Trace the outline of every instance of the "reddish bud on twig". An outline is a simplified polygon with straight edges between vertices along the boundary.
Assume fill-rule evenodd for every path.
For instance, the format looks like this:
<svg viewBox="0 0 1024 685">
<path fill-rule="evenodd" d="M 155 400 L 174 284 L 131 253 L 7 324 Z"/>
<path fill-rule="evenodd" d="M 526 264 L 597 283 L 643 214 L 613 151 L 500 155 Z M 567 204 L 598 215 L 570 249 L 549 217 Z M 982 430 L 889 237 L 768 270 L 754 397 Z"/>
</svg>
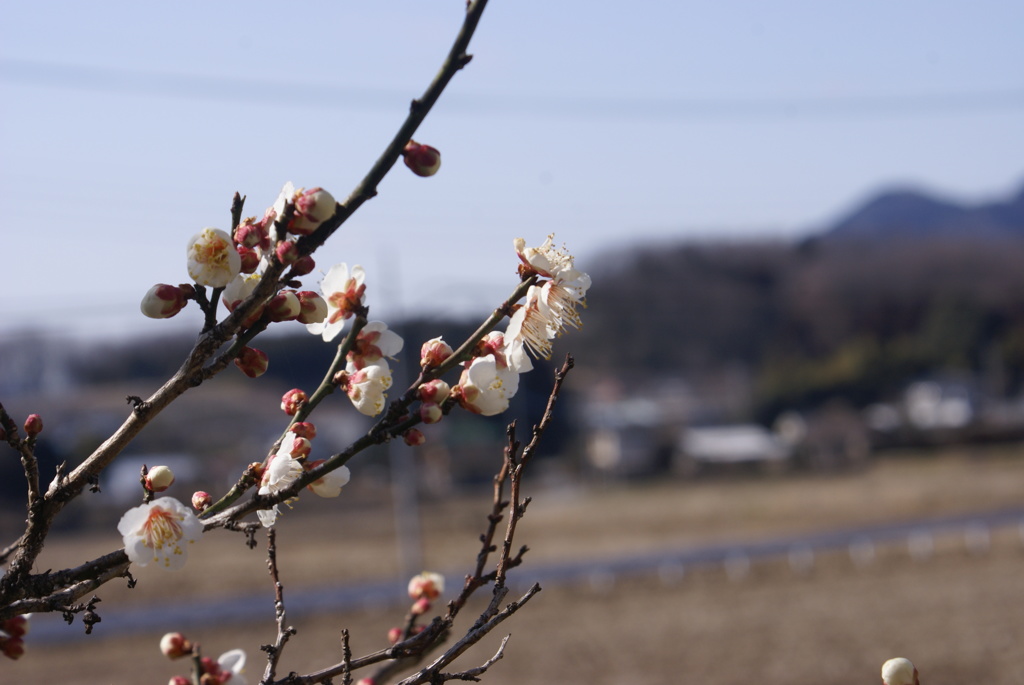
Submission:
<svg viewBox="0 0 1024 685">
<path fill-rule="evenodd" d="M 269 360 L 267 355 L 262 351 L 255 348 L 244 347 L 237 357 L 233 361 L 236 366 L 246 375 L 251 378 L 257 378 L 265 373 L 269 365 Z"/>
<path fill-rule="evenodd" d="M 177 659 L 192 654 L 192 645 L 188 639 L 182 634 L 178 632 L 164 634 L 160 641 L 160 649 L 163 654 L 170 659 Z"/>
<path fill-rule="evenodd" d="M 37 414 L 31 414 L 26 419 L 24 425 L 24 429 L 28 437 L 34 437 L 40 433 L 43 429 L 43 423 L 41 417 Z"/>
<path fill-rule="evenodd" d="M 196 491 L 192 496 L 191 502 L 194 509 L 201 512 L 206 510 L 213 502 L 213 498 L 208 492 L 202 491 Z"/>
<path fill-rule="evenodd" d="M 169 467 L 162 465 L 158 465 L 149 470 L 145 478 L 145 488 L 151 492 L 162 492 L 169 488 L 174 482 L 175 478 L 173 472 Z"/>
<path fill-rule="evenodd" d="M 404 162 L 417 176 L 426 177 L 434 175 L 439 169 L 441 162 L 440 152 L 435 148 L 410 140 L 402 151 Z"/>
<path fill-rule="evenodd" d="M 308 401 L 308 397 L 305 392 L 297 388 L 295 388 L 286 392 L 282 397 L 281 408 L 286 414 L 292 416 L 296 414 L 303 405 Z"/>
</svg>

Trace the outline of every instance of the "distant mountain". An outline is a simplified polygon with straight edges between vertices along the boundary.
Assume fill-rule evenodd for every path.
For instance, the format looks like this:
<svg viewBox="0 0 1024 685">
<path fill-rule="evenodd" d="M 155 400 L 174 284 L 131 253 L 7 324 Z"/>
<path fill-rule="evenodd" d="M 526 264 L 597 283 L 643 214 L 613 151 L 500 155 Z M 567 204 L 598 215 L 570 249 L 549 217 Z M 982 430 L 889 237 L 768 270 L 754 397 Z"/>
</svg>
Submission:
<svg viewBox="0 0 1024 685">
<path fill-rule="evenodd" d="M 964 237 L 997 238 L 1004 237 L 1024 238 L 1024 187 L 1017 194 L 1006 201 L 969 205 L 960 204 L 913 189 L 898 189 L 882 192 L 837 221 L 818 237 L 860 240 L 873 240 L 885 238 Z"/>
</svg>

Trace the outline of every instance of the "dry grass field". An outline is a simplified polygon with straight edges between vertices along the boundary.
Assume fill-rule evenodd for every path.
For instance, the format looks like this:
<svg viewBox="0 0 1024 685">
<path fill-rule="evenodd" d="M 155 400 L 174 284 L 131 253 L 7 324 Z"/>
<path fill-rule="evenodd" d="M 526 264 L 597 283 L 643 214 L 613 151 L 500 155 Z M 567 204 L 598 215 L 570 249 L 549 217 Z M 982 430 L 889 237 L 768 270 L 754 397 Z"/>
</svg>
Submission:
<svg viewBox="0 0 1024 685">
<path fill-rule="evenodd" d="M 908 656 L 920 666 L 923 685 L 1018 685 L 1024 681 L 1024 553 L 1018 528 L 994 530 L 988 552 L 968 551 L 961 535 L 940 537 L 929 560 L 912 560 L 904 543 L 882 546 L 872 564 L 855 565 L 844 551 L 819 555 L 809 573 L 795 573 L 784 559 L 756 562 L 743 579 L 732 579 L 719 567 L 695 568 L 681 577 L 637 576 L 584 585 L 549 585 L 502 627 L 511 635 L 506 655 L 484 679 L 494 685 L 549 683 L 600 685 L 628 683 L 777 684 L 801 685 L 877 683 L 880 664 L 891 656 Z M 700 482 L 537 490 L 519 538 L 533 550 L 517 576 L 528 581 L 531 566 L 559 560 L 597 558 L 713 542 L 740 541 L 936 515 L 980 511 L 1024 504 L 1024 449 L 1006 447 L 885 456 L 863 472 L 825 477 L 805 475 L 708 479 Z M 354 493 L 310 515 L 297 510 L 282 517 L 279 535 L 282 577 L 287 590 L 392 575 L 397 569 L 390 503 L 384 493 Z M 139 607 L 167 596 L 184 598 L 263 590 L 267 619 L 257 625 L 213 625 L 188 631 L 211 656 L 238 646 L 249 652 L 248 682 L 257 683 L 263 667 L 258 645 L 273 640 L 270 585 L 260 550 L 249 552 L 234 533 L 215 532 L 196 546 L 184 571 L 174 574 L 141 568 L 138 588 L 112 587 L 101 592 L 100 610 L 126 603 Z M 158 636 L 173 625 L 145 634 L 105 636 L 103 622 L 89 639 L 59 644 L 30 644 L 22 661 L 0 665 L 0 683 L 162 684 L 185 667 L 166 661 L 157 651 Z M 350 628 L 356 654 L 380 648 L 387 629 L 400 621 L 403 607 L 294 617 L 297 634 L 282 661 L 283 672 L 311 670 L 337 661 L 339 629 Z M 469 567 L 487 505 L 483 499 L 462 499 L 423 507 L 422 525 L 428 569 Z M 54 567 L 107 551 L 119 543 L 109 531 L 63 541 L 41 564 Z M 497 634 L 463 658 L 466 668 L 487 660 L 501 636 Z M 381 504 L 354 506 L 374 498 Z"/>
</svg>

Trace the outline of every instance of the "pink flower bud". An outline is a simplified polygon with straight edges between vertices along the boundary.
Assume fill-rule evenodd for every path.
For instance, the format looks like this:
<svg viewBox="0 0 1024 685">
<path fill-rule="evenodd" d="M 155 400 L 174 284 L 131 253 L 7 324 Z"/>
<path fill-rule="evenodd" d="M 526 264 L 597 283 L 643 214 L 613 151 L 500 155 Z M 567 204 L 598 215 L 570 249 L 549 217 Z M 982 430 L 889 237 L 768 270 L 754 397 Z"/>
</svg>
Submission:
<svg viewBox="0 0 1024 685">
<path fill-rule="evenodd" d="M 434 175 L 439 169 L 441 162 L 440 152 L 435 148 L 410 140 L 402 151 L 405 164 L 418 176 L 425 177 Z"/>
<path fill-rule="evenodd" d="M 234 240 L 237 245 L 249 248 L 253 248 L 259 246 L 267 236 L 267 232 L 262 223 L 258 224 L 254 222 L 254 218 L 251 217 L 243 220 L 235 230 L 234 235 Z"/>
<path fill-rule="evenodd" d="M 0 633 L 6 633 L 9 638 L 23 638 L 29 631 L 28 615 L 18 615 L 4 621 L 0 621 Z"/>
<path fill-rule="evenodd" d="M 311 273 L 315 268 L 315 260 L 309 255 L 305 255 L 298 258 L 292 265 L 292 273 L 296 276 L 301 276 Z"/>
<path fill-rule="evenodd" d="M 296 216 L 289 227 L 289 232 L 300 235 L 307 235 L 312 232 L 324 221 L 334 215 L 336 208 L 336 202 L 331 194 L 321 188 L 316 187 L 297 195 L 295 199 L 295 208 Z"/>
<path fill-rule="evenodd" d="M 24 423 L 24 429 L 28 437 L 34 437 L 40 433 L 43 429 L 43 423 L 41 417 L 37 414 L 31 414 L 26 419 Z"/>
<path fill-rule="evenodd" d="M 424 597 L 415 601 L 410 610 L 411 614 L 418 616 L 425 614 L 431 609 L 431 601 Z"/>
<path fill-rule="evenodd" d="M 410 597 L 415 600 L 423 598 L 430 600 L 436 599 L 444 592 L 444 577 L 438 573 L 428 572 L 424 572 L 410 579 L 408 587 L 408 593 Z"/>
<path fill-rule="evenodd" d="M 424 444 L 426 440 L 425 435 L 418 429 L 413 428 L 406 431 L 403 435 L 404 442 L 409 446 L 418 446 Z"/>
<path fill-rule="evenodd" d="M 192 685 L 192 681 L 188 678 L 178 675 L 180 676 L 174 676 L 169 679 L 168 685 Z"/>
<path fill-rule="evenodd" d="M 301 389 L 295 388 L 288 391 L 283 395 L 281 405 L 282 410 L 288 415 L 295 415 L 299 410 L 308 400 L 308 396 Z"/>
<path fill-rule="evenodd" d="M 158 465 L 149 470 L 145 479 L 145 488 L 151 492 L 162 492 L 169 488 L 174 482 L 175 478 L 173 472 L 169 467 L 162 465 Z"/>
<path fill-rule="evenodd" d="M 265 373 L 269 364 L 268 356 L 262 351 L 256 348 L 244 347 L 237 357 L 233 360 L 235 365 L 246 375 L 251 378 L 257 378 Z"/>
<path fill-rule="evenodd" d="M 298 436 L 312 441 L 316 436 L 316 429 L 313 423 L 307 422 L 297 422 L 291 426 L 289 430 Z"/>
<path fill-rule="evenodd" d="M 213 504 L 213 497 L 208 492 L 202 491 L 196 491 L 192 496 L 191 502 L 194 509 L 201 512 L 204 511 Z"/>
<path fill-rule="evenodd" d="M 13 660 L 16 660 L 23 656 L 25 651 L 23 639 L 19 638 L 0 638 L 0 653 Z"/>
<path fill-rule="evenodd" d="M 266 309 L 272 321 L 279 322 L 284 321 L 293 320 L 299 317 L 301 310 L 300 302 L 294 291 L 289 290 L 285 290 L 276 294 L 268 303 Z"/>
<path fill-rule="evenodd" d="M 257 269 L 260 262 L 260 258 L 256 251 L 252 248 L 239 245 L 235 247 L 241 259 L 240 273 L 249 274 L 254 273 Z"/>
<path fill-rule="evenodd" d="M 296 294 L 298 298 L 300 306 L 300 312 L 298 319 L 302 324 L 321 323 L 327 318 L 328 312 L 328 307 L 326 302 L 318 293 L 311 291 L 301 291 Z"/>
<path fill-rule="evenodd" d="M 160 649 L 163 654 L 170 659 L 175 659 L 190 655 L 192 652 L 192 645 L 188 639 L 182 634 L 178 632 L 164 634 L 160 641 Z"/>
<path fill-rule="evenodd" d="M 393 627 L 388 631 L 387 638 L 390 644 L 394 644 L 398 643 L 403 638 L 404 632 L 402 628 L 398 627 Z"/>
<path fill-rule="evenodd" d="M 453 354 L 452 348 L 439 337 L 423 343 L 421 350 L 421 367 L 428 368 L 439 366 Z"/>
<path fill-rule="evenodd" d="M 295 243 L 289 240 L 285 240 L 278 243 L 275 249 L 275 253 L 279 261 L 285 265 L 289 265 L 295 262 L 300 256 Z"/>
<path fill-rule="evenodd" d="M 447 382 L 441 379 L 435 379 L 419 386 L 418 391 L 418 395 L 422 401 L 441 404 L 450 396 L 451 390 Z"/>
<path fill-rule="evenodd" d="M 187 302 L 184 292 L 179 287 L 166 284 L 156 284 L 145 295 L 140 306 L 142 313 L 149 318 L 170 318 L 180 312 Z"/>
<path fill-rule="evenodd" d="M 292 448 L 290 452 L 290 456 L 295 459 L 299 460 L 303 459 L 311 453 L 311 444 L 309 440 L 305 438 L 296 435 L 292 443 Z"/>
<path fill-rule="evenodd" d="M 443 412 L 441 408 L 438 404 L 430 402 L 423 402 L 420 406 L 419 412 L 420 418 L 424 424 L 433 424 L 439 422 L 443 417 Z"/>
</svg>

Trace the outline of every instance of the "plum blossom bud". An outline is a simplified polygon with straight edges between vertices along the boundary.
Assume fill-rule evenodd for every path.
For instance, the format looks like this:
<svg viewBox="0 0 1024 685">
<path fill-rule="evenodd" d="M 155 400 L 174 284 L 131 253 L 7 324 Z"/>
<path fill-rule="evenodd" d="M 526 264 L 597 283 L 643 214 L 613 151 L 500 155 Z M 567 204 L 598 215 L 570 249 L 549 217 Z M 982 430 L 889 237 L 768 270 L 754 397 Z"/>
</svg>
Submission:
<svg viewBox="0 0 1024 685">
<path fill-rule="evenodd" d="M 410 579 L 408 587 L 408 593 L 411 599 L 416 600 L 423 598 L 430 600 L 436 599 L 444 592 L 444 577 L 440 574 L 432 572 L 424 572 Z"/>
<path fill-rule="evenodd" d="M 444 402 L 450 395 L 451 390 L 447 382 L 441 379 L 435 379 L 419 386 L 418 391 L 418 395 L 422 401 L 440 404 Z"/>
<path fill-rule="evenodd" d="M 167 685 L 192 685 L 192 681 L 188 678 L 178 675 L 170 678 Z"/>
<path fill-rule="evenodd" d="M 241 259 L 229 235 L 224 231 L 214 228 L 205 228 L 190 239 L 187 247 L 188 271 L 191 278 L 201 285 L 217 288 L 226 286 L 232 279 L 240 273 Z"/>
<path fill-rule="evenodd" d="M 31 414 L 26 419 L 24 423 L 24 429 L 28 437 L 32 438 L 39 434 L 43 429 L 43 423 L 41 417 L 37 414 Z"/>
<path fill-rule="evenodd" d="M 268 356 L 262 351 L 256 348 L 244 347 L 234 360 L 234 364 L 246 375 L 251 378 L 256 378 L 264 374 L 268 368 L 269 364 Z"/>
<path fill-rule="evenodd" d="M 328 308 L 326 301 L 317 293 L 312 291 L 299 291 L 296 295 L 299 301 L 300 307 L 300 312 L 298 319 L 302 324 L 321 323 L 327 318 Z"/>
<path fill-rule="evenodd" d="M 6 638 L 0 637 L 0 653 L 13 660 L 17 660 L 25 653 L 24 642 L 21 638 Z"/>
<path fill-rule="evenodd" d="M 316 436 L 316 429 L 313 423 L 307 422 L 297 422 L 290 427 L 289 431 L 294 433 L 298 436 L 312 441 Z"/>
<path fill-rule="evenodd" d="M 439 169 L 441 162 L 440 152 L 435 148 L 409 140 L 402 152 L 405 164 L 418 176 L 425 177 L 434 175 Z"/>
<path fill-rule="evenodd" d="M 439 422 L 443 417 L 443 412 L 441 408 L 438 404 L 431 402 L 424 402 L 420 405 L 419 416 L 423 423 L 428 424 L 433 424 Z"/>
<path fill-rule="evenodd" d="M 452 348 L 440 337 L 426 341 L 421 348 L 421 367 L 425 368 L 429 368 L 438 366 L 448 359 L 453 353 Z"/>
<path fill-rule="evenodd" d="M 305 392 L 297 388 L 295 388 L 288 391 L 283 395 L 281 405 L 282 410 L 288 415 L 295 415 L 302 406 L 308 401 L 308 397 Z"/>
<path fill-rule="evenodd" d="M 403 435 L 404 442 L 409 446 L 418 446 L 424 444 L 426 440 L 425 436 L 420 430 L 413 428 L 406 431 Z"/>
<path fill-rule="evenodd" d="M 402 628 L 396 626 L 389 629 L 387 636 L 388 641 L 390 644 L 394 644 L 398 643 L 403 638 L 404 632 Z"/>
<path fill-rule="evenodd" d="M 290 240 L 283 240 L 276 245 L 275 252 L 278 259 L 282 264 L 287 265 L 293 264 L 300 257 L 296 244 Z"/>
<path fill-rule="evenodd" d="M 164 635 L 160 641 L 160 649 L 163 654 L 170 659 L 177 659 L 192 654 L 192 645 L 188 639 L 182 634 L 178 632 L 172 632 Z"/>
<path fill-rule="evenodd" d="M 301 235 L 307 235 L 312 232 L 324 221 L 334 215 L 337 203 L 331 194 L 320 187 L 316 187 L 297 194 L 294 201 L 296 215 L 288 229 L 290 233 Z"/>
<path fill-rule="evenodd" d="M 191 502 L 194 509 L 201 512 L 206 510 L 213 502 L 213 497 L 208 492 L 202 491 L 197 491 L 193 494 Z"/>
<path fill-rule="evenodd" d="M 259 246 L 267 236 L 266 230 L 262 224 L 258 224 L 254 222 L 254 218 L 250 217 L 243 220 L 235 230 L 234 235 L 234 240 L 237 245 L 249 248 L 253 248 Z"/>
<path fill-rule="evenodd" d="M 145 488 L 151 492 L 162 492 L 169 488 L 174 482 L 175 478 L 173 472 L 169 467 L 163 465 L 159 465 L 148 470 L 145 480 Z"/>
<path fill-rule="evenodd" d="M 236 249 L 241 259 L 240 273 L 249 274 L 256 272 L 260 262 L 260 255 L 252 248 L 237 245 Z"/>
<path fill-rule="evenodd" d="M 278 454 L 284 453 L 290 456 L 294 459 L 300 460 L 308 456 L 311 451 L 311 444 L 309 440 L 299 436 L 289 431 L 278 452 Z"/>
<path fill-rule="evenodd" d="M 361 678 L 355 685 L 376 685 L 376 682 L 371 678 Z"/>
<path fill-rule="evenodd" d="M 279 322 L 297 319 L 299 317 L 301 310 L 300 302 L 294 291 L 288 290 L 284 290 L 275 295 L 268 303 L 266 309 L 272 321 Z"/>
<path fill-rule="evenodd" d="M 155 284 L 144 296 L 140 306 L 142 313 L 149 318 L 171 318 L 181 311 L 188 302 L 182 289 L 176 286 L 165 284 Z"/>
<path fill-rule="evenodd" d="M 410 610 L 410 614 L 417 616 L 423 615 L 429 611 L 431 607 L 431 602 L 424 597 L 415 601 Z"/>
<path fill-rule="evenodd" d="M 305 255 L 298 258 L 292 265 L 292 273 L 296 276 L 301 276 L 311 273 L 315 268 L 315 260 L 309 255 Z"/>
</svg>

